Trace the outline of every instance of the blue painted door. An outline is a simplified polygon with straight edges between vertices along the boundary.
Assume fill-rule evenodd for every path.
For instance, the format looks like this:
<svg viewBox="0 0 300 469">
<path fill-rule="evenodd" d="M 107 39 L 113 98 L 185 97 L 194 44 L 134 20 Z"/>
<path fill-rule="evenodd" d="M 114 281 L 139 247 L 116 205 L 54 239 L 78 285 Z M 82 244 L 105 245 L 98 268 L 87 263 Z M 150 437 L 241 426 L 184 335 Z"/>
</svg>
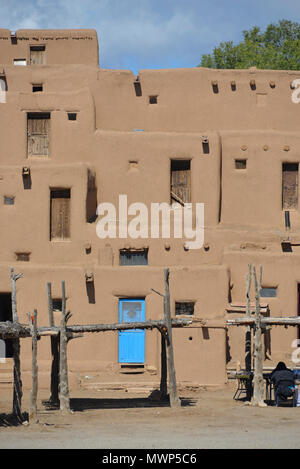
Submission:
<svg viewBox="0 0 300 469">
<path fill-rule="evenodd" d="M 132 363 L 141 364 L 145 362 L 145 330 L 132 329 L 124 331 L 119 331 L 119 363 Z M 119 301 L 119 322 L 145 322 L 145 299 L 123 299 Z"/>
</svg>

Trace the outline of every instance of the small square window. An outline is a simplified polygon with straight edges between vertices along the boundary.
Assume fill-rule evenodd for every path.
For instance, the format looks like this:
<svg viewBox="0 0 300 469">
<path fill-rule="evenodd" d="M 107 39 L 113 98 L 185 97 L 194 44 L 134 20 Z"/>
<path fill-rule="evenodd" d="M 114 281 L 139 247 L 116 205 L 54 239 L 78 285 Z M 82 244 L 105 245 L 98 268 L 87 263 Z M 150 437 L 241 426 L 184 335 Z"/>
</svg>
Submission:
<svg viewBox="0 0 300 469">
<path fill-rule="evenodd" d="M 77 113 L 73 112 L 68 112 L 67 114 L 68 116 L 68 120 L 72 121 L 76 121 L 77 119 Z"/>
<path fill-rule="evenodd" d="M 43 90 L 43 84 L 33 84 L 32 87 L 32 92 L 42 92 Z"/>
<path fill-rule="evenodd" d="M 263 287 L 260 292 L 261 299 L 262 298 L 273 298 L 277 297 L 277 287 Z"/>
<path fill-rule="evenodd" d="M 62 299 L 53 299 L 52 301 L 53 311 L 60 311 L 61 313 L 62 309 Z"/>
<path fill-rule="evenodd" d="M 28 252 L 19 252 L 14 254 L 16 254 L 16 260 L 18 261 L 29 262 L 30 260 L 30 254 L 32 253 Z"/>
<path fill-rule="evenodd" d="M 27 64 L 27 63 L 26 59 L 14 59 L 14 65 L 19 66 L 26 66 Z"/>
<path fill-rule="evenodd" d="M 15 197 L 13 196 L 4 196 L 3 201 L 4 201 L 4 205 L 14 205 L 15 201 Z"/>
<path fill-rule="evenodd" d="M 153 95 L 149 96 L 149 104 L 157 104 L 158 102 L 158 95 Z"/>
<path fill-rule="evenodd" d="M 127 249 L 125 250 L 120 250 L 120 265 L 123 266 L 131 266 L 144 265 L 148 265 L 148 249 L 135 250 Z"/>
<path fill-rule="evenodd" d="M 194 315 L 194 307 L 195 303 L 193 302 L 176 302 L 175 305 L 175 315 Z"/>
<path fill-rule="evenodd" d="M 236 159 L 235 162 L 235 168 L 239 170 L 244 169 L 248 168 L 247 167 L 247 160 L 245 159 Z"/>
</svg>

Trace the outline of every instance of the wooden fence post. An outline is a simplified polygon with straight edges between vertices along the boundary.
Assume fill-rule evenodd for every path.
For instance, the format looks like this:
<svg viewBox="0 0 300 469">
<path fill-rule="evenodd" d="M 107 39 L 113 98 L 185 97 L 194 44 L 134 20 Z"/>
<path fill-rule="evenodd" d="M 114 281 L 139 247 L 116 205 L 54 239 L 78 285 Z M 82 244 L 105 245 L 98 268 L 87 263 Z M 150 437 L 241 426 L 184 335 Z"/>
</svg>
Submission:
<svg viewBox="0 0 300 469">
<path fill-rule="evenodd" d="M 37 403 L 38 381 L 38 374 L 37 351 L 37 311 L 35 308 L 33 315 L 29 313 L 27 314 L 32 338 L 32 387 L 30 395 L 30 401 L 29 422 L 32 423 L 38 423 L 37 414 Z"/>
<path fill-rule="evenodd" d="M 170 306 L 169 276 L 169 269 L 165 269 L 164 272 L 165 289 L 164 302 L 164 317 L 167 329 L 167 340 L 166 338 L 167 345 L 166 349 L 167 353 L 167 366 L 169 386 L 169 391 L 170 403 L 171 407 L 180 407 L 181 403 L 177 393 L 176 375 L 175 370 L 174 358 L 172 336 L 172 326 Z"/>
<path fill-rule="evenodd" d="M 62 413 L 70 413 L 69 387 L 68 386 L 68 376 L 67 353 L 67 342 L 68 342 L 66 330 L 67 321 L 71 317 L 70 312 L 66 313 L 66 302 L 65 287 L 65 283 L 66 282 L 62 281 L 62 314 L 60 326 L 60 347 L 59 378 L 60 380 L 59 387 L 60 409 Z"/>
<path fill-rule="evenodd" d="M 51 372 L 50 395 L 50 403 L 57 405 L 59 402 L 59 336 L 50 336 L 51 346 L 51 353 L 52 357 Z M 49 318 L 49 323 L 50 327 L 54 327 L 55 325 L 54 317 L 53 313 L 53 309 L 52 290 L 51 283 L 47 283 L 48 312 Z"/>
<path fill-rule="evenodd" d="M 252 359 L 251 355 L 252 347 L 251 341 L 252 331 L 251 326 L 246 326 L 245 341 L 245 369 L 247 372 L 251 372 L 252 366 Z M 246 314 L 247 318 L 251 318 L 251 301 L 250 297 L 251 285 L 252 271 L 252 267 L 250 264 L 248 267 L 248 273 L 246 277 Z M 250 379 L 246 383 L 246 392 L 247 400 L 250 401 L 252 397 L 252 383 Z"/>
<path fill-rule="evenodd" d="M 262 281 L 262 266 L 260 266 L 260 270 L 259 279 L 257 279 L 256 269 L 253 267 L 254 280 L 255 284 L 256 299 L 255 314 L 255 354 L 254 359 L 255 363 L 254 370 L 254 382 L 253 405 L 263 407 L 267 405 L 264 402 L 264 389 L 263 366 L 262 341 L 262 327 L 261 323 L 260 300 L 260 296 Z"/>
<path fill-rule="evenodd" d="M 13 388 L 13 405 L 12 414 L 22 421 L 22 413 L 21 409 L 22 405 L 22 395 L 23 397 L 22 388 L 21 374 L 20 357 L 20 338 L 12 339 L 13 349 L 13 377 L 14 381 Z M 11 297 L 12 307 L 12 318 L 14 323 L 18 323 L 17 305 L 16 292 L 16 281 L 23 276 L 21 274 L 15 275 L 13 267 L 10 270 L 11 285 L 12 291 Z"/>
<path fill-rule="evenodd" d="M 161 376 L 160 387 L 161 399 L 165 399 L 167 395 L 167 367 L 166 346 L 166 339 L 165 335 L 163 331 L 161 331 Z"/>
</svg>

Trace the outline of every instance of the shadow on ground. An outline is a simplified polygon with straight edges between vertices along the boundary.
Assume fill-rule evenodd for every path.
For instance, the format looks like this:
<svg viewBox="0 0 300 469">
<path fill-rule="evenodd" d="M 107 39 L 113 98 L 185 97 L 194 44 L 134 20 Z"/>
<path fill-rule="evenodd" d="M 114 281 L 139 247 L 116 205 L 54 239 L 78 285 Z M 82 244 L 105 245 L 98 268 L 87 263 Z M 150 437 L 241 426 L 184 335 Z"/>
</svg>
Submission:
<svg viewBox="0 0 300 469">
<path fill-rule="evenodd" d="M 169 407 L 170 405 L 168 396 L 163 399 L 154 398 L 151 394 L 149 397 L 145 398 L 84 398 L 70 398 L 70 407 L 73 412 L 82 412 L 86 410 L 107 409 L 121 409 L 144 408 L 156 408 Z M 182 397 L 184 398 L 180 398 L 181 403 L 181 407 L 195 406 L 198 400 Z M 59 403 L 54 404 L 48 401 L 42 401 L 47 410 L 55 410 L 59 409 Z"/>
<path fill-rule="evenodd" d="M 170 407 L 169 400 L 159 401 L 152 400 L 148 398 L 133 398 L 117 399 L 75 398 L 70 398 L 70 404 L 71 410 L 79 412 L 90 409 L 116 409 L 141 408 Z M 196 401 L 191 399 L 181 399 L 181 407 L 196 405 Z"/>
</svg>

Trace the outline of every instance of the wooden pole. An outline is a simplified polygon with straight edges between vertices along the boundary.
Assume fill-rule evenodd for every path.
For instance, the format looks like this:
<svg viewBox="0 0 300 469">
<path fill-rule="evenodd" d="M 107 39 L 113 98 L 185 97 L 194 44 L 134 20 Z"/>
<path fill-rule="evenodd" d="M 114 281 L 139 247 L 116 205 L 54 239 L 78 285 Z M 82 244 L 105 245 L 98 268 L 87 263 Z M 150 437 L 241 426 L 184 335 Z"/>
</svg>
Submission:
<svg viewBox="0 0 300 469">
<path fill-rule="evenodd" d="M 165 292 L 164 299 L 164 319 L 166 324 L 167 330 L 166 352 L 167 358 L 167 366 L 169 386 L 169 391 L 170 403 L 171 407 L 180 407 L 181 403 L 177 393 L 176 376 L 175 369 L 173 348 L 172 335 L 172 324 L 170 306 L 169 276 L 169 269 L 165 269 L 164 272 Z"/>
<path fill-rule="evenodd" d="M 37 310 L 35 309 L 32 316 L 29 312 L 28 315 L 29 324 L 32 338 L 32 389 L 30 395 L 30 401 L 29 422 L 32 423 L 38 423 L 37 414 L 37 404 L 38 382 L 38 374 L 37 351 Z"/>
<path fill-rule="evenodd" d="M 251 360 L 252 362 L 251 355 L 251 346 L 252 348 L 251 340 L 251 336 L 252 332 L 250 326 L 247 325 L 245 335 L 245 369 L 247 372 L 251 372 L 252 365 Z M 252 267 L 250 264 L 248 267 L 248 273 L 246 277 L 246 314 L 247 318 L 251 319 L 251 301 L 250 297 L 251 285 L 252 271 Z M 250 401 L 252 397 L 252 383 L 250 379 L 246 383 L 246 396 L 248 401 Z"/>
<path fill-rule="evenodd" d="M 56 405 L 59 403 L 59 336 L 50 336 L 51 344 L 51 353 L 52 357 L 51 372 L 50 395 L 50 403 Z M 52 290 L 51 283 L 47 283 L 47 291 L 48 307 L 49 323 L 50 327 L 54 327 L 55 325 L 54 317 L 53 313 L 53 309 Z"/>
<path fill-rule="evenodd" d="M 60 350 L 59 373 L 59 389 L 60 409 L 62 413 L 70 413 L 70 402 L 69 395 L 68 378 L 67 353 L 67 344 L 68 340 L 66 330 L 66 326 L 67 322 L 70 317 L 70 313 L 66 313 L 66 302 L 65 287 L 65 283 L 66 282 L 62 281 L 62 314 L 60 326 Z"/>
<path fill-rule="evenodd" d="M 255 364 L 254 371 L 254 389 L 252 405 L 256 406 L 267 406 L 264 402 L 264 389 L 263 366 L 262 341 L 262 327 L 261 323 L 260 302 L 260 296 L 262 281 L 262 266 L 260 266 L 259 280 L 257 277 L 256 270 L 253 266 L 253 271 L 255 287 L 256 310 L 255 313 L 255 351 L 254 360 Z"/>
<path fill-rule="evenodd" d="M 166 339 L 165 334 L 162 330 L 161 333 L 161 378 L 160 387 L 161 399 L 165 399 L 167 395 L 167 367 L 166 346 Z"/>
<path fill-rule="evenodd" d="M 22 384 L 21 377 L 20 354 L 20 339 L 16 338 L 12 340 L 13 350 L 13 376 L 14 380 L 13 389 L 13 405 L 12 414 L 22 421 L 22 413 L 21 409 L 22 405 Z M 12 318 L 14 323 L 17 324 L 18 322 L 17 306 L 16 291 L 16 280 L 22 277 L 22 274 L 15 275 L 13 268 L 10 268 L 10 273 L 12 293 L 11 297 L 12 307 Z"/>
</svg>

